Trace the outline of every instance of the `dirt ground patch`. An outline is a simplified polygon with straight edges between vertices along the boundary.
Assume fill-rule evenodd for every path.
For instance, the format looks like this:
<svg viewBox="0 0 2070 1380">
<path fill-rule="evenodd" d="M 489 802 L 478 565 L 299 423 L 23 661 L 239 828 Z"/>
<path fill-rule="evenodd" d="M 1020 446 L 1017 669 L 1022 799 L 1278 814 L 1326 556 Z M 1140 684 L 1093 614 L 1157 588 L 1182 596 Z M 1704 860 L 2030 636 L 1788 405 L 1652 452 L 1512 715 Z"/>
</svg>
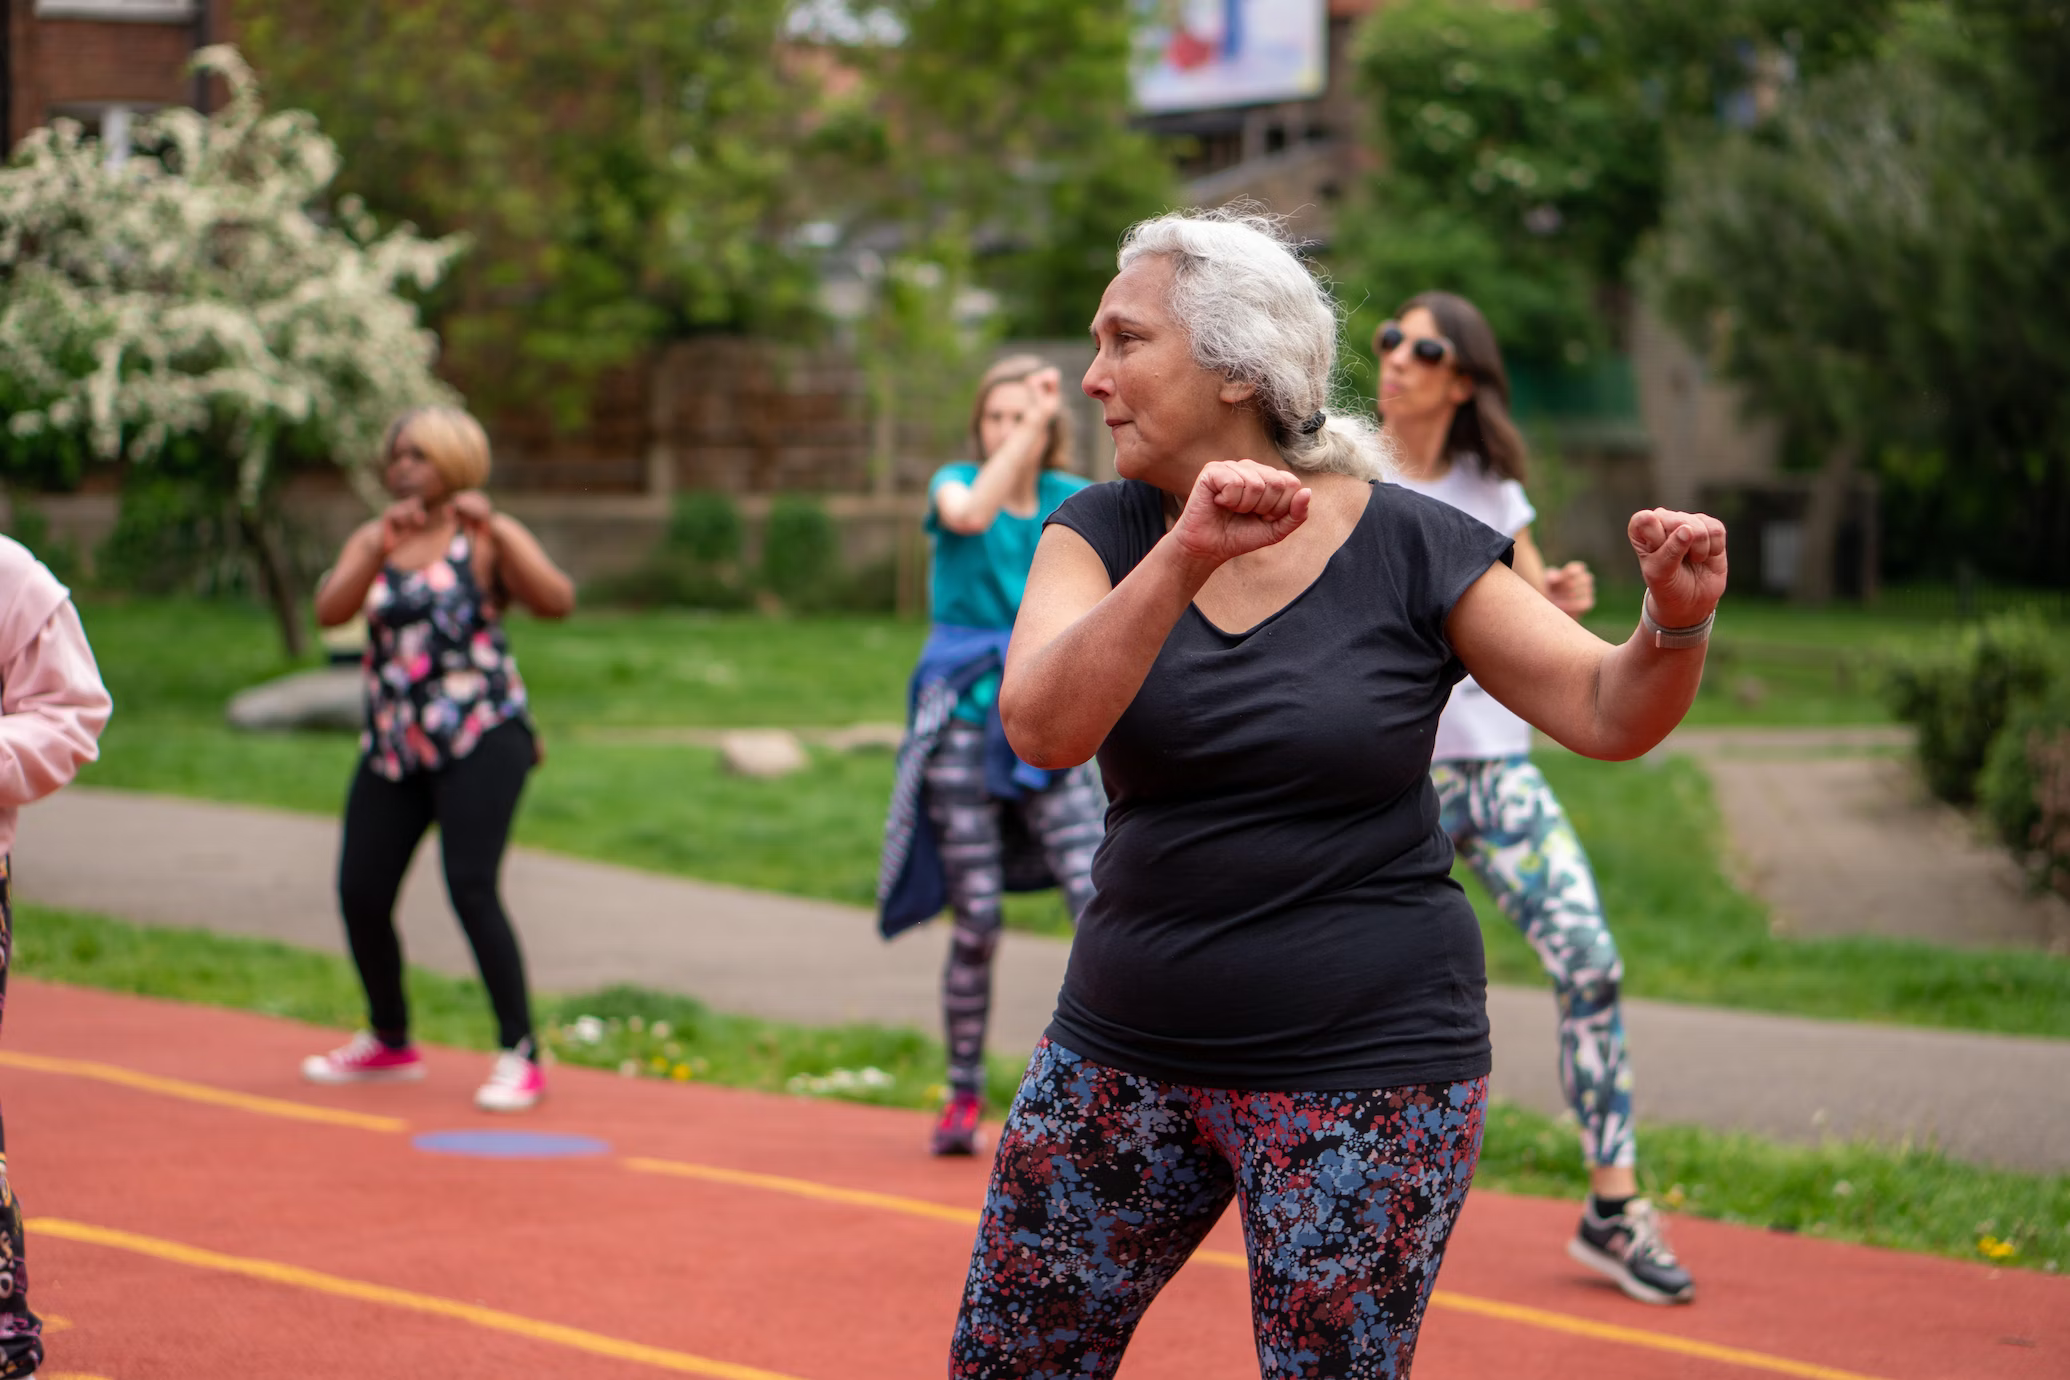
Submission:
<svg viewBox="0 0 2070 1380">
<path fill-rule="evenodd" d="M 1809 937 L 1866 933 L 1964 946 L 2036 948 L 2070 955 L 2070 903 L 2051 893 L 2033 894 L 2011 857 L 1980 833 L 1966 816 L 1927 795 L 1906 752 L 1908 732 L 1899 728 L 1771 729 L 1680 731 L 1665 747 L 1697 757 L 1713 781 L 1741 885 L 1771 903 L 1777 933 Z"/>
</svg>

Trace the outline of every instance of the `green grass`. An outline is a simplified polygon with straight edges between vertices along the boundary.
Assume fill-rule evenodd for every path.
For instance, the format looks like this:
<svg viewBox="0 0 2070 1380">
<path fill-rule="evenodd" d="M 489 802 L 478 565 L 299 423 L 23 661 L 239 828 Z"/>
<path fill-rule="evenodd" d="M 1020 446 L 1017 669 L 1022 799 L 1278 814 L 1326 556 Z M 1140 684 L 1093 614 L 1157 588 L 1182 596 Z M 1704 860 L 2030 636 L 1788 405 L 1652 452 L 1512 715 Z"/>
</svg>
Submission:
<svg viewBox="0 0 2070 1380">
<path fill-rule="evenodd" d="M 857 904 L 870 903 L 892 767 L 889 753 L 813 751 L 809 770 L 771 782 L 727 777 L 709 748 L 601 741 L 592 728 L 789 724 L 798 726 L 896 720 L 920 628 L 888 619 L 784 621 L 744 617 L 609 614 L 553 626 L 519 621 L 512 633 L 543 724 L 549 761 L 531 782 L 515 835 L 524 844 L 658 871 Z M 1540 759 L 1589 846 L 1634 994 L 1771 1011 L 2070 1038 L 2070 960 L 2029 952 L 1983 952 L 1886 939 L 1782 940 L 1770 936 L 1765 906 L 1733 888 L 1720 866 L 1721 825 L 1703 773 L 1685 760 L 1656 765 L 1596 763 L 1554 751 Z M 322 813 L 339 810 L 355 755 L 348 735 L 248 735 L 227 729 L 220 715 L 229 694 L 282 668 L 265 614 L 233 603 L 89 603 L 85 617 L 119 708 L 86 784 L 247 802 Z M 1851 611 L 1811 614 L 1755 603 L 1733 616 L 1779 646 L 1854 649 L 1932 625 Z M 1537 960 L 1477 890 L 1493 978 L 1539 982 Z M 1048 894 L 1009 898 L 1008 923 L 1044 933 L 1069 932 L 1060 902 Z M 1847 699 L 1822 701 L 1837 715 Z"/>
<path fill-rule="evenodd" d="M 2011 1244 L 2007 1263 L 2055 1271 L 2070 1257 L 2070 1178 L 1981 1169 L 1923 1150 L 1840 1142 L 1805 1148 L 1686 1127 L 1642 1127 L 1647 1189 L 1684 1212 L 1739 1223 L 1973 1259 L 1991 1242 Z M 541 1034 L 558 1059 L 647 1077 L 823 1095 L 924 1110 L 938 1104 L 943 1053 L 936 1042 L 915 1032 L 864 1026 L 805 1028 L 716 1013 L 692 999 L 616 986 L 598 993 L 537 997 Z M 139 926 L 77 913 L 23 905 L 18 916 L 15 968 L 34 978 L 276 1015 L 344 1029 L 360 1022 L 363 1005 L 345 959 L 266 941 Z M 1571 1125 L 1499 1103 L 1491 1111 L 1477 1187 L 1578 1200 L 1587 1185 Z M 481 1049 L 493 1041 L 485 997 L 477 982 L 410 969 L 407 979 L 418 1035 L 430 1042 Z M 995 1109 L 1010 1102 L 1019 1065 L 994 1058 L 987 1092 Z"/>
<path fill-rule="evenodd" d="M 1804 610 L 1773 599 L 1729 594 L 1719 610 L 1701 691 L 1686 720 L 1690 726 L 1879 724 L 1894 721 L 1880 691 L 1883 666 L 1890 657 L 1934 637 L 1946 624 L 1916 616 L 1846 605 Z M 1596 609 L 1584 622 L 1607 641 L 1623 642 L 1636 626 L 1642 590 L 1636 585 L 1601 588 Z"/>
<path fill-rule="evenodd" d="M 1707 778 L 1692 761 L 1674 757 L 1655 765 L 1603 763 L 1548 749 L 1536 757 L 1587 845 L 1627 973 L 1625 990 L 1632 995 L 1815 1016 L 2070 1038 L 2070 960 L 2035 951 L 1958 949 L 1887 938 L 1779 939 L 1770 934 L 1767 907 L 1734 887 L 1720 867 L 1722 827 Z M 1481 918 L 1491 980 L 1526 983 L 1543 980 L 1537 958 L 1462 866 L 1458 871 Z"/>
</svg>

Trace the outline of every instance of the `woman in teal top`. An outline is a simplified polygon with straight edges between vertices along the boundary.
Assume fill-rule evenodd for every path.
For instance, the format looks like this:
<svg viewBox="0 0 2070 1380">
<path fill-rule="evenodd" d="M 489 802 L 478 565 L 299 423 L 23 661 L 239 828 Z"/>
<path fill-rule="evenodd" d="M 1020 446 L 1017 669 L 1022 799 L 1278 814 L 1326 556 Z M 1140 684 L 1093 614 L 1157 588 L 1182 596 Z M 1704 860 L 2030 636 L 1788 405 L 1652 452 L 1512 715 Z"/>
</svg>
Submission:
<svg viewBox="0 0 2070 1380">
<path fill-rule="evenodd" d="M 1058 371 L 1034 355 L 999 360 L 981 378 L 973 411 L 972 438 L 983 462 L 945 465 L 932 479 L 926 527 L 933 544 L 931 591 L 934 627 L 913 681 L 911 725 L 901 752 L 879 895 L 887 935 L 936 913 L 946 897 L 955 926 L 943 980 L 944 1027 L 949 1051 L 948 1099 L 931 1143 L 935 1154 L 972 1154 L 984 1080 L 984 1042 L 1004 890 L 1058 886 L 1074 921 L 1091 897 L 1090 864 L 1102 836 L 1105 802 L 1091 764 L 1058 774 L 1038 771 L 1013 757 L 997 719 L 996 697 L 1007 646 L 1045 519 L 1087 481 L 1070 472 L 1071 440 Z"/>
</svg>

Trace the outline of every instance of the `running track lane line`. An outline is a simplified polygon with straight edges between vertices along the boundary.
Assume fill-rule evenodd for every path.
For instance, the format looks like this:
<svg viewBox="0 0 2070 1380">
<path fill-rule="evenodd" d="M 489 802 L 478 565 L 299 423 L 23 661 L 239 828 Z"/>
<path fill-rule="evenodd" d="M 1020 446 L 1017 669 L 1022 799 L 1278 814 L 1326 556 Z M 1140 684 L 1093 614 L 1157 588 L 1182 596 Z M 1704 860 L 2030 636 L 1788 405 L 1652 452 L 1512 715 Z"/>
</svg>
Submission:
<svg viewBox="0 0 2070 1380">
<path fill-rule="evenodd" d="M 1590 1339 L 1691 1357 L 1802 1380 L 1880 1380 L 1865 1374 L 1537 1308 L 1438 1289 L 1429 1305 Z M 206 1085 L 141 1073 L 117 1065 L 0 1051 L 0 1065 L 106 1082 L 128 1088 L 265 1115 L 391 1133 L 407 1132 L 408 1123 L 400 1118 L 357 1113 L 287 1100 L 233 1092 Z M 636 1171 L 765 1190 L 816 1200 L 890 1211 L 968 1226 L 977 1224 L 979 1211 L 920 1199 L 847 1188 L 807 1180 L 680 1161 L 627 1156 L 619 1162 Z M 1202 1250 L 1193 1258 L 1217 1267 L 1248 1270 L 1246 1257 L 1233 1253 Z M 339 1281 L 357 1288 L 378 1289 L 384 1287 Z M 742 1371 L 742 1375 L 768 1376 L 772 1373 Z"/>
<path fill-rule="evenodd" d="M 1807 1380 L 1879 1380 L 1865 1374 L 1753 1351 L 1598 1321 L 1564 1313 L 1458 1293 L 1442 1288 L 1433 1291 L 1429 1306 L 1535 1327 L 1598 1341 L 1616 1343 Z M 686 1162 L 627 1156 L 621 1163 L 634 1171 L 760 1189 L 816 1200 L 890 1211 L 974 1227 L 981 1212 L 920 1199 L 838 1187 L 813 1181 Z M 1248 1260 L 1242 1254 L 1198 1249 L 1190 1259 L 1218 1267 L 1248 1272 Z"/>
<path fill-rule="evenodd" d="M 34 1234 L 115 1249 L 187 1266 L 218 1271 L 334 1296 L 462 1321 L 479 1327 L 612 1359 L 641 1363 L 663 1370 L 721 1380 L 798 1380 L 782 1373 L 681 1352 L 447 1298 L 344 1277 L 267 1259 L 232 1255 L 159 1238 L 57 1218 L 38 1217 L 24 1224 Z"/>
<path fill-rule="evenodd" d="M 258 1114 L 387 1133 L 402 1133 L 409 1127 L 402 1118 L 361 1113 L 287 1100 L 236 1092 L 207 1085 L 148 1074 L 105 1063 L 0 1051 L 0 1066 L 78 1077 L 212 1105 L 224 1106 Z"/>
</svg>

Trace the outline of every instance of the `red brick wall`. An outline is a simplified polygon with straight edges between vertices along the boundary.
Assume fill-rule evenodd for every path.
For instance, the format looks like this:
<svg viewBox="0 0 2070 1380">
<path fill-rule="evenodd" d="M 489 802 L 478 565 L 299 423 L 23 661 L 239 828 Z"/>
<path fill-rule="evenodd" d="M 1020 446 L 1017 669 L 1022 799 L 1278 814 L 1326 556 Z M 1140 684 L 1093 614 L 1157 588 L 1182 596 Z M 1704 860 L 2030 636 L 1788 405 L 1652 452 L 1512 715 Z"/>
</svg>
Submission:
<svg viewBox="0 0 2070 1380">
<path fill-rule="evenodd" d="M 9 0 L 11 100 L 6 116 L 6 141 L 8 148 L 30 130 L 48 122 L 53 107 L 76 103 L 136 102 L 154 104 L 184 104 L 193 101 L 193 79 L 184 73 L 200 30 L 192 21 L 169 23 L 36 18 L 34 0 Z M 210 43 L 234 39 L 229 0 L 208 0 Z"/>
</svg>

